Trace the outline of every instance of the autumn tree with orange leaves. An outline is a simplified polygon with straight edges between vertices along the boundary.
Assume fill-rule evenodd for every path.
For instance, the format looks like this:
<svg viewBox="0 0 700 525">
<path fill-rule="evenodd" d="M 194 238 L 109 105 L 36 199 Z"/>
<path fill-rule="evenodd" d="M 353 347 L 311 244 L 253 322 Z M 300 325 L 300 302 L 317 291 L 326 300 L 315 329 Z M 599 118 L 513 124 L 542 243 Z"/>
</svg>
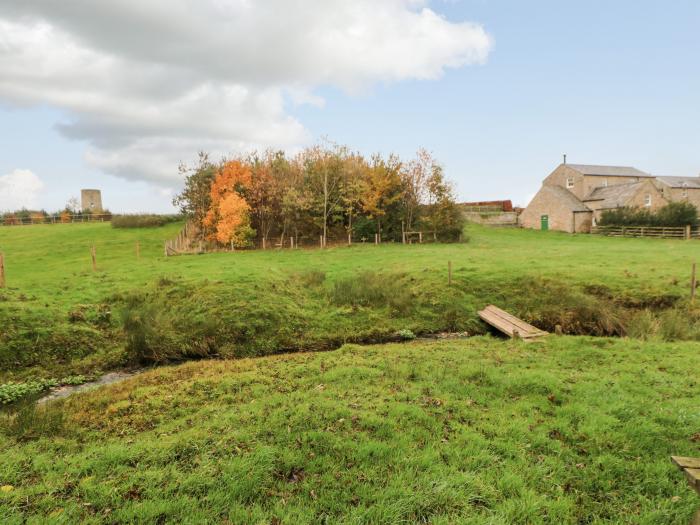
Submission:
<svg viewBox="0 0 700 525">
<path fill-rule="evenodd" d="M 250 167 L 239 160 L 225 162 L 217 172 L 211 185 L 209 209 L 202 222 L 206 237 L 210 240 L 235 247 L 244 247 L 250 244 L 250 240 L 254 237 L 255 233 L 250 226 L 250 207 L 245 198 L 245 194 L 249 190 L 252 180 L 252 173 Z"/>
</svg>

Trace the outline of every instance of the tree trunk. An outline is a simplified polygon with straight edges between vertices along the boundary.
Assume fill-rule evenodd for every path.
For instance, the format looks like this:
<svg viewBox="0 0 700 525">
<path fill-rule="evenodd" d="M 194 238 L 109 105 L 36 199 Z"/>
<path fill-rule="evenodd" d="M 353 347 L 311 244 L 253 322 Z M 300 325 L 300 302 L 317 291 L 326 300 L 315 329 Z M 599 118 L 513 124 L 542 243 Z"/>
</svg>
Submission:
<svg viewBox="0 0 700 525">
<path fill-rule="evenodd" d="M 328 204 L 328 175 L 327 170 L 324 169 L 324 206 L 323 229 L 323 244 L 325 245 L 326 238 L 327 232 L 327 224 L 328 210 L 327 212 Z"/>
</svg>

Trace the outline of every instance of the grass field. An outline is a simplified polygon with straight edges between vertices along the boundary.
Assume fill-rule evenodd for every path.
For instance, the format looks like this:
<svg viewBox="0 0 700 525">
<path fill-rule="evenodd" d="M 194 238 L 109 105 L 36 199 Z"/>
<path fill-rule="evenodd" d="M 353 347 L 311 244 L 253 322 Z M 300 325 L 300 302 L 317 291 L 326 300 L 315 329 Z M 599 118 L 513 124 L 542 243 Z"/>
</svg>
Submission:
<svg viewBox="0 0 700 525">
<path fill-rule="evenodd" d="M 688 524 L 698 499 L 669 460 L 669 454 L 699 455 L 700 409 L 698 402 L 700 355 L 698 343 L 646 343 L 612 338 L 552 337 L 543 342 L 529 344 L 479 337 L 468 340 L 343 347 L 339 350 L 224 361 L 202 361 L 158 369 L 90 394 L 80 394 L 25 417 L 0 448 L 0 523 L 36 523 L 371 523 L 576 524 L 585 523 Z"/>
<path fill-rule="evenodd" d="M 548 330 L 560 323 L 567 333 L 596 335 L 657 332 L 665 339 L 698 339 L 698 312 L 685 306 L 691 263 L 700 252 L 698 243 L 647 239 L 618 239 L 527 231 L 468 228 L 469 243 L 446 245 L 395 245 L 342 247 L 320 250 L 272 250 L 164 258 L 162 252 L 163 240 L 177 234 L 179 223 L 151 229 L 113 229 L 107 224 L 73 224 L 0 228 L 0 250 L 5 253 L 8 288 L 0 291 L 0 381 L 64 376 L 118 367 L 136 360 L 158 362 L 211 356 L 238 357 L 289 351 L 336 348 L 346 342 L 377 342 L 390 340 L 399 329 L 421 333 L 447 331 L 485 332 L 475 312 L 491 301 Z M 98 272 L 92 272 L 89 249 L 96 246 Z M 453 263 L 453 286 L 447 287 L 447 261 Z M 141 259 L 135 257 L 135 242 L 141 243 Z"/>
<path fill-rule="evenodd" d="M 450 245 L 394 245 L 341 247 L 324 250 L 274 250 L 163 258 L 162 242 L 179 231 L 177 223 L 154 229 L 113 229 L 103 224 L 0 228 L 0 251 L 5 253 L 8 288 L 0 290 L 0 395 L 44 380 L 76 377 L 145 362 L 156 364 L 208 357 L 218 358 L 156 368 L 127 381 L 37 408 L 30 397 L 0 410 L 0 523 L 131 523 L 135 522 L 214 523 L 687 523 L 697 501 L 667 457 L 672 454 L 700 456 L 700 342 L 700 311 L 687 301 L 690 264 L 700 253 L 697 242 L 606 238 L 469 226 L 467 243 Z M 444 331 L 487 332 L 476 311 L 492 302 L 550 331 L 558 323 L 570 334 L 627 335 L 632 337 L 553 336 L 531 345 L 482 335 L 465 340 L 425 341 L 364 346 L 349 343 L 390 341 L 409 330 L 417 334 Z M 97 249 L 97 272 L 91 270 L 89 247 Z M 447 286 L 447 261 L 453 265 L 453 286 Z M 141 242 L 141 259 L 135 259 L 135 241 Z"/>
</svg>

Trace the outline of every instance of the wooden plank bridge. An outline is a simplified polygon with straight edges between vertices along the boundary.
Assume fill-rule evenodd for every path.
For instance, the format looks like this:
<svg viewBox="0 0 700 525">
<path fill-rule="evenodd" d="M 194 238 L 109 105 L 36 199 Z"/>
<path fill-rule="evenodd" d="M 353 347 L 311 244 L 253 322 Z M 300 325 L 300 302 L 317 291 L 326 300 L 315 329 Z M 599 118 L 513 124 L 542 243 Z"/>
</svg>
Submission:
<svg viewBox="0 0 700 525">
<path fill-rule="evenodd" d="M 493 305 L 490 305 L 478 312 L 480 318 L 503 333 L 512 338 L 520 338 L 527 341 L 536 339 L 540 337 L 548 335 L 548 332 L 539 329 Z"/>
</svg>

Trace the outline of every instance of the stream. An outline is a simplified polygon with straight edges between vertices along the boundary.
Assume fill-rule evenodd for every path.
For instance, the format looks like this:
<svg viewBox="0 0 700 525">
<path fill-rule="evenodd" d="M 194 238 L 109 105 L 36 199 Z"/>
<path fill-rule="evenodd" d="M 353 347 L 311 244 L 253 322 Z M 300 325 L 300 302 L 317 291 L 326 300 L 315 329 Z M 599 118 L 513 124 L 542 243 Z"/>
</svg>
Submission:
<svg viewBox="0 0 700 525">
<path fill-rule="evenodd" d="M 37 400 L 37 404 L 41 405 L 51 401 L 68 397 L 76 393 L 90 390 L 110 384 L 117 383 L 140 374 L 146 371 L 146 369 L 138 369 L 140 370 L 110 372 L 99 377 L 98 379 L 84 383 L 80 385 L 66 385 L 54 388 L 48 393 Z"/>
</svg>

